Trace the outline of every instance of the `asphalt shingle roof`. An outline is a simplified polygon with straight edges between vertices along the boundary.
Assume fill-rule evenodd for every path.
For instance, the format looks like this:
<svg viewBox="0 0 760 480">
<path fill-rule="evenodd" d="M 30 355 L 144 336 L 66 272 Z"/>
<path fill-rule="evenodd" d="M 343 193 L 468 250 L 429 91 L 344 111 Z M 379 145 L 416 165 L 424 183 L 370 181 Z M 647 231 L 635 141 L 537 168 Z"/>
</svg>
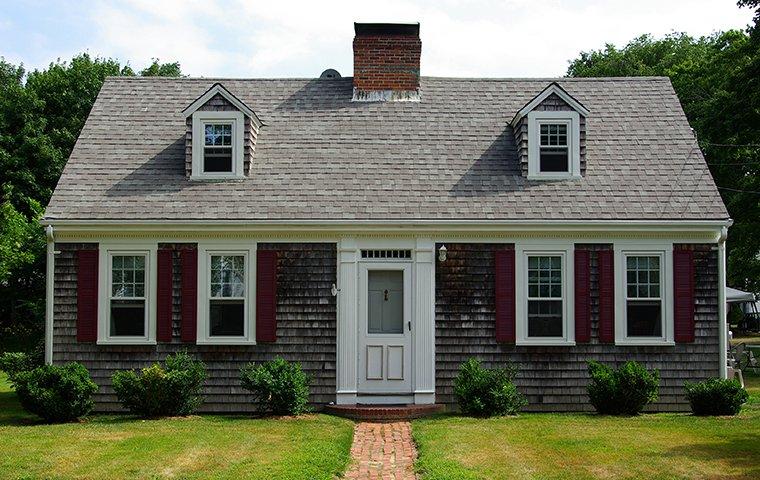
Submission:
<svg viewBox="0 0 760 480">
<path fill-rule="evenodd" d="M 420 103 L 351 103 L 352 79 L 259 79 L 255 80 L 136 78 L 109 78 L 103 86 L 45 213 L 48 219 L 166 219 L 170 220 L 211 219 L 240 220 L 286 219 L 453 220 L 514 219 L 589 220 L 593 219 L 684 220 L 722 220 L 729 217 L 668 78 L 582 79 L 465 79 L 422 77 Z M 265 124 L 258 138 L 250 178 L 219 183 L 191 181 L 185 175 L 185 120 L 180 112 L 217 81 L 252 108 Z M 510 123 L 517 111 L 554 80 L 592 112 L 587 119 L 586 176 L 579 180 L 532 182 L 521 176 Z"/>
</svg>

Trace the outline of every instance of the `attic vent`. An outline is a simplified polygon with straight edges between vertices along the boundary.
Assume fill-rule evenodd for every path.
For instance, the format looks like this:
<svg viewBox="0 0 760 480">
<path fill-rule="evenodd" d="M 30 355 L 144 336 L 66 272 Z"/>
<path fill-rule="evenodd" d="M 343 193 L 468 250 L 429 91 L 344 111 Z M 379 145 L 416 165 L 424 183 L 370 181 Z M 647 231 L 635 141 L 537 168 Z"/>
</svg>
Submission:
<svg viewBox="0 0 760 480">
<path fill-rule="evenodd" d="M 327 69 L 321 73 L 320 78 L 323 79 L 334 79 L 341 78 L 340 74 L 337 70 L 333 69 Z"/>
<path fill-rule="evenodd" d="M 361 255 L 362 259 L 411 259 L 411 250 L 361 250 Z"/>
</svg>

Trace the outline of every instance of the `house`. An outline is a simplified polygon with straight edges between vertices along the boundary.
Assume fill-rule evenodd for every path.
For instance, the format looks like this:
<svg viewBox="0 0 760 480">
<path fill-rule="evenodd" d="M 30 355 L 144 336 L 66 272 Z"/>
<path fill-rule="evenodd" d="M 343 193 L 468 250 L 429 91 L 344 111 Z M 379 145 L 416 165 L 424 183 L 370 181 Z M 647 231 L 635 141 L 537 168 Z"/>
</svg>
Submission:
<svg viewBox="0 0 760 480">
<path fill-rule="evenodd" d="M 419 77 L 421 46 L 418 24 L 355 24 L 354 78 L 342 77 L 330 69 L 319 79 L 107 78 L 46 210 L 48 261 L 47 362 L 79 361 L 86 365 L 101 388 L 96 400 L 99 410 L 119 409 L 109 381 L 114 370 L 142 367 L 184 349 L 208 364 L 205 411 L 245 411 L 252 407 L 237 378 L 245 363 L 281 357 L 300 362 L 312 378 L 311 401 L 316 404 L 455 404 L 452 383 L 461 362 L 475 356 L 489 366 L 519 363 L 518 385 L 534 411 L 586 410 L 587 359 L 614 364 L 633 359 L 662 372 L 659 410 L 686 410 L 682 382 L 726 375 L 726 340 L 724 291 L 726 230 L 731 221 L 668 78 L 500 79 Z"/>
</svg>

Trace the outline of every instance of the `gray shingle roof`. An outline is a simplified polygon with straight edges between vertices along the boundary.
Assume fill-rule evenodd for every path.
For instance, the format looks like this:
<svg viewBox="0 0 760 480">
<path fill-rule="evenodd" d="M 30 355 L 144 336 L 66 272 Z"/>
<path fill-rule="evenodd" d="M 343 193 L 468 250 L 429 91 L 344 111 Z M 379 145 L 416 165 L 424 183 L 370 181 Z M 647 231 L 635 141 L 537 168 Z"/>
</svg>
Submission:
<svg viewBox="0 0 760 480">
<path fill-rule="evenodd" d="M 728 215 L 675 94 L 667 78 L 586 79 L 466 79 L 421 78 L 421 103 L 351 103 L 352 79 L 271 79 L 243 80 L 139 78 L 109 78 L 104 85 L 62 175 L 45 215 L 51 219 L 223 219 L 228 220 L 321 219 L 420 220 L 544 219 L 559 220 L 618 219 L 658 220 L 673 219 L 704 220 L 727 219 Z M 258 137 L 250 179 L 216 184 L 192 181 L 184 176 L 185 120 L 180 112 L 218 80 L 257 113 L 265 125 Z M 552 182 L 529 181 L 521 176 L 509 123 L 517 111 L 554 80 L 590 110 L 587 126 L 587 171 L 584 179 Z"/>
</svg>

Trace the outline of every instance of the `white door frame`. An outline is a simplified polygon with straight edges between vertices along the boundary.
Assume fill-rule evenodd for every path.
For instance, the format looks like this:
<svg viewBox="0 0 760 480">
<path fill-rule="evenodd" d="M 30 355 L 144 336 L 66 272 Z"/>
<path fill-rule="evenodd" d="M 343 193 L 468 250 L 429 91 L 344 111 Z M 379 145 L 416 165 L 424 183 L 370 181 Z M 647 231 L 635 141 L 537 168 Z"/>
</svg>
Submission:
<svg viewBox="0 0 760 480">
<path fill-rule="evenodd" d="M 401 249 L 412 250 L 411 269 L 411 299 L 410 306 L 412 329 L 411 393 L 407 401 L 417 404 L 435 404 L 435 330 L 434 326 L 435 256 L 435 245 L 432 239 L 427 237 L 379 238 L 348 236 L 342 237 L 338 245 L 338 303 L 336 379 L 337 383 L 336 404 L 376 403 L 381 402 L 398 403 L 400 398 L 376 396 L 370 398 L 360 395 L 358 387 L 360 318 L 359 301 L 361 249 Z"/>
</svg>

